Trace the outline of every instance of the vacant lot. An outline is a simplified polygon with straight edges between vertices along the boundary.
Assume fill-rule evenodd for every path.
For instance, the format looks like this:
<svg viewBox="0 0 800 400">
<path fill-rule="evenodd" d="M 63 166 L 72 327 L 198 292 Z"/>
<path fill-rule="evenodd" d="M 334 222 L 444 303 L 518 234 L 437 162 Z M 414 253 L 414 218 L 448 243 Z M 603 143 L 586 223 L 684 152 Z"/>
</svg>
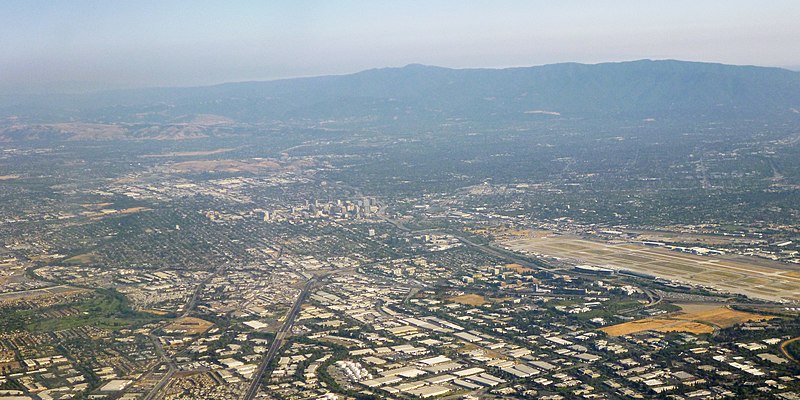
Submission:
<svg viewBox="0 0 800 400">
<path fill-rule="evenodd" d="M 64 260 L 64 263 L 69 264 L 89 264 L 95 262 L 98 258 L 96 254 L 90 253 L 85 253 L 68 258 Z"/>
<path fill-rule="evenodd" d="M 505 268 L 521 274 L 532 271 L 532 269 L 528 268 L 516 263 L 505 264 Z"/>
<path fill-rule="evenodd" d="M 767 320 L 776 317 L 756 314 L 734 310 L 724 307 L 719 307 L 714 309 L 682 315 L 679 315 L 675 318 L 688 319 L 714 325 L 719 327 L 724 328 L 750 321 Z"/>
<path fill-rule="evenodd" d="M 647 331 L 670 332 L 685 332 L 697 334 L 713 332 L 713 327 L 705 324 L 690 321 L 648 318 L 644 319 L 611 326 L 600 329 L 610 335 L 617 336 L 626 335 L 639 332 Z"/>
<path fill-rule="evenodd" d="M 456 303 L 468 305 L 478 306 L 488 303 L 484 296 L 479 295 L 475 294 L 466 294 L 459 296 L 448 298 L 448 300 Z"/>
<path fill-rule="evenodd" d="M 163 329 L 167 332 L 175 332 L 184 333 L 188 335 L 196 335 L 204 333 L 212 327 L 214 323 L 193 317 L 181 317 L 171 323 Z"/>
<path fill-rule="evenodd" d="M 132 208 L 128 208 L 119 210 L 117 211 L 122 214 L 127 214 L 136 213 L 144 211 L 150 211 L 150 209 L 145 207 L 130 207 Z"/>
<path fill-rule="evenodd" d="M 745 322 L 771 319 L 775 317 L 733 310 L 725 307 L 717 306 L 713 307 L 692 305 L 688 307 L 681 306 L 685 310 L 668 317 L 643 319 L 610 326 L 599 329 L 610 335 L 617 336 L 630 334 L 645 331 L 672 332 L 685 332 L 697 334 L 704 333 L 712 333 L 715 328 L 726 328 Z"/>
</svg>

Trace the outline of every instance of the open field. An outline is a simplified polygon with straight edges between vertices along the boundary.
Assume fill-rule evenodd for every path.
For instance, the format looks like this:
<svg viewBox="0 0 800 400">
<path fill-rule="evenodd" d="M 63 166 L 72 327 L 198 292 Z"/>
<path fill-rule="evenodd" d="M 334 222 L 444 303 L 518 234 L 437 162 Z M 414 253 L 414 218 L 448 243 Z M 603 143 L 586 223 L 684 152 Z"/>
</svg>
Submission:
<svg viewBox="0 0 800 400">
<path fill-rule="evenodd" d="M 143 155 L 139 157 L 146 158 L 163 158 L 186 157 L 191 157 L 213 155 L 220 154 L 228 152 L 235 150 L 234 148 L 220 148 L 220 149 L 205 151 L 198 151 L 176 152 L 172 152 L 157 154 L 153 154 Z"/>
<path fill-rule="evenodd" d="M 456 303 L 468 305 L 478 306 L 488 303 L 484 296 L 479 295 L 475 294 L 465 294 L 459 296 L 448 298 L 448 300 Z"/>
<path fill-rule="evenodd" d="M 66 286 L 51 287 L 4 294 L 0 302 L 7 303 L 22 300 L 29 302 L 38 302 L 40 308 L 28 308 L 7 310 L 0 322 L 0 330 L 5 331 L 26 330 L 32 332 L 51 332 L 87 326 L 109 330 L 118 330 L 142 325 L 160 319 L 155 316 L 135 312 L 130 309 L 127 299 L 116 291 L 104 289 L 93 290 Z M 64 308 L 67 303 L 70 307 Z"/>
<path fill-rule="evenodd" d="M 195 335 L 204 333 L 212 327 L 214 323 L 193 317 L 183 317 L 177 319 L 165 327 L 164 330 L 168 332 L 170 331 L 183 332 L 189 335 Z"/>
<path fill-rule="evenodd" d="M 101 203 L 91 203 L 81 204 L 81 207 L 88 209 L 100 209 L 105 208 L 111 205 L 113 205 L 113 203 L 109 202 L 103 202 Z"/>
<path fill-rule="evenodd" d="M 263 160 L 248 160 L 244 161 L 234 160 L 218 160 L 188 161 L 180 162 L 169 165 L 168 168 L 171 172 L 184 173 L 219 172 L 231 172 L 229 173 L 242 172 L 258 173 L 264 171 L 280 169 L 280 165 L 275 161 L 261 159 Z"/>
<path fill-rule="evenodd" d="M 485 228 L 467 229 L 468 232 L 486 237 L 492 237 L 496 240 L 508 240 L 516 238 L 529 237 L 534 237 L 547 235 L 549 231 L 540 230 L 522 229 L 503 227 L 489 227 Z"/>
<path fill-rule="evenodd" d="M 751 321 L 768 320 L 776 317 L 739 311 L 723 307 L 719 307 L 713 309 L 692 313 L 678 315 L 674 318 L 692 320 L 724 328 L 729 327 L 746 322 Z"/>
<path fill-rule="evenodd" d="M 749 243 L 753 241 L 752 239 L 735 236 L 726 236 L 694 233 L 674 232 L 638 231 L 638 235 L 634 239 L 638 241 L 651 241 L 677 243 L 689 243 L 698 244 L 704 246 L 712 246 L 739 243 Z"/>
<path fill-rule="evenodd" d="M 506 264 L 504 267 L 510 270 L 512 270 L 516 272 L 521 274 L 532 271 L 532 269 L 524 267 L 522 265 L 515 263 L 509 263 L 511 264 Z"/>
<path fill-rule="evenodd" d="M 123 214 L 127 214 L 136 213 L 144 211 L 150 211 L 150 209 L 145 207 L 130 207 L 132 208 L 120 209 L 122 210 L 117 210 L 118 213 Z"/>
<path fill-rule="evenodd" d="M 708 333 L 713 332 L 713 327 L 705 324 L 679 320 L 663 319 L 648 318 L 640 320 L 633 321 L 602 328 L 600 330 L 612 336 L 618 336 L 631 334 L 646 331 L 671 332 L 685 332 L 697 334 Z"/>
<path fill-rule="evenodd" d="M 90 253 L 86 253 L 70 257 L 64 260 L 64 264 L 87 264 L 95 262 L 98 258 L 96 254 Z"/>
<path fill-rule="evenodd" d="M 661 332 L 685 332 L 697 334 L 713 332 L 715 328 L 724 328 L 750 321 L 768 320 L 776 317 L 733 310 L 726 307 L 699 305 L 680 305 L 684 310 L 668 317 L 648 318 L 605 327 L 600 329 L 610 335 L 617 336 L 630 334 L 649 330 Z"/>
<path fill-rule="evenodd" d="M 719 308 L 721 304 L 717 303 L 674 303 L 674 305 L 679 307 L 683 313 L 691 314 L 703 312 Z"/>
<path fill-rule="evenodd" d="M 36 289 L 14 292 L 4 293 L 0 294 L 0 304 L 7 302 L 22 300 L 32 301 L 38 298 L 58 296 L 67 296 L 80 293 L 88 292 L 88 289 L 77 288 L 65 285 L 61 285 L 57 286 L 54 286 Z"/>
<path fill-rule="evenodd" d="M 592 241 L 575 237 L 551 234 L 547 236 L 523 238 L 501 242 L 504 248 L 525 254 L 545 256 L 574 261 L 575 263 L 596 265 L 639 272 L 674 281 L 706 286 L 724 292 L 742 294 L 750 297 L 776 301 L 800 301 L 800 268 L 776 262 L 751 262 L 745 257 L 723 256 L 700 256 L 661 248 L 629 243 L 606 243 Z"/>
<path fill-rule="evenodd" d="M 150 309 L 139 309 L 141 310 L 136 310 L 143 313 L 144 313 L 156 315 L 160 316 L 164 316 L 169 314 L 169 312 L 160 310 Z"/>
</svg>

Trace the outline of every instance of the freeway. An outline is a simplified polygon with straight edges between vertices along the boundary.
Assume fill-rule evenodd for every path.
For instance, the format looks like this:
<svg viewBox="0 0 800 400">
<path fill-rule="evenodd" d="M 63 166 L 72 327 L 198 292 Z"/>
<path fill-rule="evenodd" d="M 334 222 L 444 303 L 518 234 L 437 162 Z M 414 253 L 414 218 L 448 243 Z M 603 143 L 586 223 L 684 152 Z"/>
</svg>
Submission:
<svg viewBox="0 0 800 400">
<path fill-rule="evenodd" d="M 495 257 L 519 264 L 524 267 L 536 270 L 545 269 L 542 265 L 535 264 L 514 255 L 508 250 L 496 248 L 491 245 L 478 244 L 467 239 L 461 236 L 450 233 L 450 235 L 454 237 L 463 243 L 481 252 Z M 414 230 L 404 225 L 400 222 L 389 218 L 382 214 L 383 210 L 378 214 L 387 222 L 399 229 L 407 232 L 422 233 L 448 233 L 437 229 Z M 554 268 L 546 268 L 550 269 Z"/>
<path fill-rule="evenodd" d="M 285 339 L 290 333 L 297 315 L 315 280 L 315 278 L 308 280 L 286 317 L 284 323 L 278 331 L 271 345 L 255 373 L 248 389 L 242 398 L 244 400 L 250 400 L 254 399 L 257 393 L 264 375 L 268 366 L 277 354 Z"/>
<path fill-rule="evenodd" d="M 154 344 L 156 352 L 162 359 L 164 363 L 168 366 L 168 369 L 157 383 L 144 398 L 143 400 L 151 400 L 156 398 L 155 396 L 160 392 L 177 370 L 177 368 L 174 362 L 165 352 L 161 343 L 155 335 L 151 333 L 149 336 Z"/>
<path fill-rule="evenodd" d="M 486 245 L 475 243 L 463 237 L 454 235 L 456 238 L 466 244 L 486 254 L 519 264 L 524 267 L 536 270 L 544 269 L 542 266 L 522 259 L 514 255 L 510 254 L 510 252 L 504 249 L 498 249 L 490 245 Z"/>
<path fill-rule="evenodd" d="M 184 311 L 181 317 L 187 317 L 193 310 L 196 304 L 198 298 L 204 289 L 207 284 L 214 278 L 219 275 L 223 273 L 226 268 L 226 263 L 221 265 L 211 274 L 206 278 L 198 284 L 191 296 L 184 307 Z"/>
</svg>

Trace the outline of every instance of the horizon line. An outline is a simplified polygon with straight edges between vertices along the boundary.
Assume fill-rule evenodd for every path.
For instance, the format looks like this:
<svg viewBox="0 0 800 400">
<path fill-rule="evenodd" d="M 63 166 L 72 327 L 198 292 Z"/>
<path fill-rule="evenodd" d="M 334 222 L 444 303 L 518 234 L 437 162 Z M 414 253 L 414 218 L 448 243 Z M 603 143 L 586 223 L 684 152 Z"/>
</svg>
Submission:
<svg viewBox="0 0 800 400">
<path fill-rule="evenodd" d="M 110 84 L 102 82 L 76 81 L 64 81 L 42 82 L 42 87 L 19 91 L 22 87 L 5 86 L 0 88 L 0 96 L 17 95 L 24 95 L 33 96 L 49 94 L 60 95 L 95 94 L 108 92 L 146 90 L 203 88 L 236 84 L 276 82 L 293 80 L 356 75 L 364 72 L 407 68 L 415 66 L 451 70 L 491 70 L 498 71 L 514 69 L 534 68 L 558 65 L 585 65 L 589 66 L 611 64 L 620 64 L 640 62 L 673 62 L 760 68 L 777 69 L 800 73 L 800 65 L 792 66 L 775 66 L 752 64 L 730 64 L 721 62 L 692 60 L 671 58 L 642 58 L 628 60 L 589 62 L 567 61 L 539 64 L 512 65 L 483 67 L 478 66 L 452 67 L 414 62 L 402 65 L 375 67 L 340 73 L 326 73 L 310 75 L 297 75 L 258 79 L 227 80 L 214 83 L 179 85 L 167 85 L 136 86 L 121 84 Z M 109 86 L 105 88 L 76 88 L 71 90 L 62 88 L 69 85 L 76 86 Z M 43 87 L 51 85 L 62 86 L 61 90 L 49 91 Z"/>
</svg>

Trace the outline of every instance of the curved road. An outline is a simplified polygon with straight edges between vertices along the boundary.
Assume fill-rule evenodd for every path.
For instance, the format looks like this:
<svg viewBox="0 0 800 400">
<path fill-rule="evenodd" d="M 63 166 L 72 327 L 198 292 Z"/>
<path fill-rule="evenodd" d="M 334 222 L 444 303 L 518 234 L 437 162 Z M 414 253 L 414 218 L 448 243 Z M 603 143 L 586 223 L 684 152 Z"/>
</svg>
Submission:
<svg viewBox="0 0 800 400">
<path fill-rule="evenodd" d="M 780 348 L 780 350 L 786 358 L 797 364 L 800 364 L 800 360 L 797 359 L 791 355 L 787 349 L 787 346 L 792 343 L 800 340 L 800 337 L 797 337 L 790 339 L 781 343 Z"/>
<path fill-rule="evenodd" d="M 157 394 L 161 391 L 178 369 L 173 359 L 166 354 L 161 343 L 153 333 L 157 328 L 148 335 L 154 344 L 157 353 L 168 367 L 168 369 L 162 377 L 142 400 L 151 400 L 155 399 Z M 188 316 L 194 308 L 198 298 L 205 287 L 214 277 L 220 274 L 225 270 L 227 263 L 221 265 L 211 274 L 197 285 L 187 303 L 184 307 L 184 311 L 179 318 Z M 162 327 L 171 322 L 171 320 L 159 326 Z"/>
</svg>

